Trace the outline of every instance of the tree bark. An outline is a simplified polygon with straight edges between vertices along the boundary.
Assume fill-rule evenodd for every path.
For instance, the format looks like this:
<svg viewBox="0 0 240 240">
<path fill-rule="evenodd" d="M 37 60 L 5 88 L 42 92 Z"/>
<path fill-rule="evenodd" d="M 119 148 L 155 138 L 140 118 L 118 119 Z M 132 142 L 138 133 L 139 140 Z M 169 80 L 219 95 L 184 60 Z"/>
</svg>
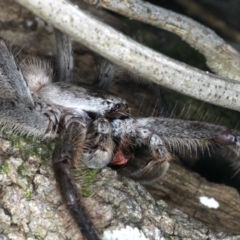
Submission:
<svg viewBox="0 0 240 240">
<path fill-rule="evenodd" d="M 84 200 L 97 227 L 101 233 L 126 226 L 136 227 L 142 231 L 148 239 L 162 239 L 170 237 L 174 239 L 238 239 L 240 235 L 238 224 L 240 217 L 240 201 L 238 193 L 235 189 L 221 185 L 207 182 L 197 174 L 187 170 L 180 165 L 173 162 L 169 171 L 161 183 L 148 187 L 154 198 L 142 186 L 128 178 L 117 175 L 113 170 L 103 169 L 96 176 L 91 190 L 92 195 Z M 43 144 L 36 140 L 21 140 L 15 136 L 7 138 L 5 134 L 1 134 L 0 151 L 0 239 L 81 239 L 79 231 L 61 202 L 51 168 L 51 153 L 52 145 L 48 143 Z M 53 28 L 13 1 L 0 1 L 0 35 L 8 39 L 13 45 L 23 49 L 22 53 L 35 54 L 52 59 L 54 52 Z M 95 77 L 93 59 L 87 51 L 79 45 L 76 45 L 75 63 L 78 80 L 84 79 L 86 81 L 91 80 Z M 200 203 L 199 197 L 214 198 L 220 206 L 214 210 Z M 99 10 L 100 15 L 104 15 L 107 19 L 111 18 L 113 23 L 119 27 L 122 27 L 121 23 L 112 16 Z M 125 176 L 129 176 L 132 168 L 127 168 L 122 171 Z M 208 224 L 207 228 L 201 221 Z M 162 199 L 166 200 L 169 204 L 165 203 Z M 141 164 L 141 159 L 136 162 Z M 174 208 L 181 209 L 184 213 Z M 199 221 L 192 219 L 196 217 Z"/>
</svg>

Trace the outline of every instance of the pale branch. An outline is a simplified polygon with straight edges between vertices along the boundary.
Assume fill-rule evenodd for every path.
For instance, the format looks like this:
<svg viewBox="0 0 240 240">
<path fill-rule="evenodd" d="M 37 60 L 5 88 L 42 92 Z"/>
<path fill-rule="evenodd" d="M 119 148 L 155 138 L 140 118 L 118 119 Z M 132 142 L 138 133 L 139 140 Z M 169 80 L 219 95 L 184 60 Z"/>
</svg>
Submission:
<svg viewBox="0 0 240 240">
<path fill-rule="evenodd" d="M 57 0 L 53 1 L 47 0 L 38 1 L 24 0 L 15 0 L 43 19 L 62 31 L 71 36 L 76 40 L 103 56 L 133 72 L 152 81 L 171 89 L 195 98 L 221 106 L 232 109 L 239 110 L 239 106 L 238 99 L 240 95 L 239 83 L 236 81 L 216 76 L 191 67 L 187 65 L 171 59 L 150 49 L 139 44 L 115 30 L 90 16 L 70 3 L 63 0 Z"/>
<path fill-rule="evenodd" d="M 240 80 L 240 53 L 234 49 L 221 38 L 212 30 L 185 16 L 160 7 L 158 7 L 144 1 L 138 0 L 103 0 L 99 1 L 95 0 L 83 0 L 86 2 L 92 4 L 99 2 L 98 5 L 99 6 L 136 20 L 147 23 L 154 26 L 171 32 L 179 36 L 190 45 L 204 55 L 207 61 L 207 65 L 218 75 L 232 79 Z"/>
<path fill-rule="evenodd" d="M 191 16 L 194 16 L 201 19 L 205 22 L 207 22 L 209 27 L 211 28 L 212 27 L 218 32 L 229 38 L 235 42 L 240 42 L 240 32 L 236 29 L 226 23 L 223 18 L 218 16 L 213 12 L 211 12 L 211 10 L 201 5 L 199 1 L 197 2 L 190 0 L 177 0 L 178 5 L 179 4 L 189 12 Z M 227 2 L 225 3 L 230 5 L 229 2 L 225 1 Z"/>
</svg>

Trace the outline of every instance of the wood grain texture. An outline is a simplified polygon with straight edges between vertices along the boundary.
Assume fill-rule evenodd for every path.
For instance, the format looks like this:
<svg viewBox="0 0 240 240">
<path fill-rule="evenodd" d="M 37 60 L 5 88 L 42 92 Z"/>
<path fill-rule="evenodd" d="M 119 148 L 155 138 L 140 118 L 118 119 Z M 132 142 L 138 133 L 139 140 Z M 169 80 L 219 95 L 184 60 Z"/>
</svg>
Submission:
<svg viewBox="0 0 240 240">
<path fill-rule="evenodd" d="M 95 188 L 94 201 L 101 202 L 105 199 L 110 206 L 112 215 L 107 223 L 111 222 L 112 226 L 121 225 L 127 223 L 131 224 L 135 221 L 135 225 L 148 231 L 155 228 L 156 237 L 165 237 L 170 236 L 174 239 L 188 238 L 197 239 L 236 239 L 240 238 L 240 230 L 239 226 L 240 214 L 240 200 L 239 195 L 235 189 L 222 185 L 208 182 L 197 174 L 185 169 L 181 164 L 172 162 L 170 169 L 164 178 L 161 183 L 147 187 L 156 200 L 163 200 L 167 202 L 169 206 L 161 201 L 155 202 L 142 187 L 125 178 L 123 180 L 116 177 L 114 172 L 104 170 L 97 176 Z M 50 59 L 54 59 L 54 45 L 53 32 L 51 27 L 18 5 L 12 0 L 7 1 L 0 1 L 0 35 L 6 38 L 15 46 L 19 49 L 23 47 L 22 53 L 27 54 L 37 54 Z M 92 81 L 96 75 L 92 53 L 80 45 L 76 43 L 75 50 L 76 67 L 75 74 L 79 80 Z M 210 209 L 202 205 L 199 201 L 199 196 L 205 196 L 213 198 L 219 203 L 220 207 L 216 209 Z M 115 27 L 124 28 L 120 21 L 107 13 L 97 10 L 99 17 L 105 16 L 108 20 L 111 16 L 111 22 Z M 134 105 L 139 105 L 136 96 L 130 94 L 122 89 L 117 88 L 113 88 L 113 92 L 123 93 L 129 102 L 134 101 Z M 1 196 L 5 196 L 6 191 L 12 182 L 5 182 L 1 187 Z M 154 106 L 154 99 L 146 100 L 146 106 L 152 106 L 148 111 L 151 113 Z M 142 165 L 142 159 L 134 159 L 133 169 Z M 130 204 L 139 196 L 144 195 L 146 202 L 143 197 L 138 205 Z M 121 171 L 123 175 L 128 176 L 131 171 L 131 165 Z M 141 211 L 129 211 L 129 208 L 136 209 L 140 205 Z M 141 95 L 149 95 L 144 86 Z M 4 234 L 3 226 L 7 226 L 0 224 L 0 233 Z M 45 174 L 45 177 L 52 181 L 52 175 Z M 151 214 L 145 215 L 148 211 L 151 213 L 158 212 L 151 218 Z M 140 217 L 135 215 L 142 211 L 144 214 Z M 122 197 L 127 201 L 117 202 Z M 117 203 L 121 203 L 121 207 L 117 209 Z M 23 235 L 22 239 L 27 239 L 27 234 Z M 57 203 L 55 211 L 60 207 Z M 219 230 L 217 232 L 213 231 L 209 229 Z M 74 236 L 74 230 L 72 234 L 67 236 Z M 117 221 L 122 218 L 122 223 Z M 64 228 L 64 223 L 59 223 Z M 1 163 L 5 159 L 1 157 Z M 14 231 L 18 231 L 14 225 Z M 105 226 L 99 226 L 101 230 Z M 101 216 L 96 213 L 95 217 Z M 104 190 L 100 188 L 101 183 Z M 183 213 L 174 208 L 180 209 Z M 208 224 L 207 227 L 202 223 Z M 191 219 L 196 218 L 198 221 Z M 149 224 L 154 221 L 153 225 Z M 95 8 L 92 12 L 96 12 Z M 35 198 L 39 198 L 37 194 Z M 238 235 L 233 237 L 230 235 Z"/>
</svg>

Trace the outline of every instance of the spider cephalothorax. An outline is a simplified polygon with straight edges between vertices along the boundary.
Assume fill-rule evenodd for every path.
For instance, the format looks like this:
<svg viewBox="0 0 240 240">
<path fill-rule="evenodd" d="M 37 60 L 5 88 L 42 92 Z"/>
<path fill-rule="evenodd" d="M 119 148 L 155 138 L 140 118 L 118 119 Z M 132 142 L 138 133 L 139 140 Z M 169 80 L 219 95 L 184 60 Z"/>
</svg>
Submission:
<svg viewBox="0 0 240 240">
<path fill-rule="evenodd" d="M 175 119 L 169 119 L 161 117 L 151 117 L 147 118 L 131 117 L 129 107 L 125 100 L 112 96 L 88 86 L 76 86 L 71 83 L 73 63 L 71 53 L 71 39 L 57 30 L 58 62 L 58 82 L 52 82 L 52 69 L 46 62 L 32 59 L 23 61 L 19 67 L 2 39 L 0 43 L 0 124 L 14 131 L 39 137 L 56 139 L 56 144 L 53 156 L 53 167 L 61 194 L 84 235 L 88 239 L 100 239 L 98 234 L 81 204 L 81 198 L 73 182 L 70 169 L 82 162 L 90 168 L 102 168 L 108 165 L 125 165 L 133 156 L 133 149 L 137 146 L 145 145 L 149 147 L 152 160 L 145 166 L 132 174 L 133 178 L 143 182 L 157 181 L 168 169 L 173 150 L 181 151 L 185 147 L 195 151 L 206 148 L 210 145 L 239 145 L 239 134 L 235 131 L 216 125 L 194 121 L 186 121 Z"/>
</svg>

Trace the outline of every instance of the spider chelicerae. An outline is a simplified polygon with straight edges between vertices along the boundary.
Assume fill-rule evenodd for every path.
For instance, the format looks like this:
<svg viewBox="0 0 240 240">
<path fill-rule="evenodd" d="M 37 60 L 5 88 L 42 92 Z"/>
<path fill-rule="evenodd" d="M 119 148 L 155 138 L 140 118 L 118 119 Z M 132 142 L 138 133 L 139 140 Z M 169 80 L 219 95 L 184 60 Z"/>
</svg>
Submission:
<svg viewBox="0 0 240 240">
<path fill-rule="evenodd" d="M 198 148 L 204 149 L 211 145 L 239 145 L 239 135 L 236 131 L 212 124 L 202 122 L 179 120 L 177 125 L 175 119 L 159 117 L 150 117 L 144 118 L 132 117 L 130 108 L 125 100 L 109 95 L 104 92 L 88 86 L 80 86 L 73 84 L 73 65 L 71 39 L 56 29 L 57 55 L 57 82 L 52 82 L 52 69 L 47 62 L 31 58 L 25 60 L 18 65 L 3 39 L 0 43 L 0 81 L 1 87 L 0 94 L 1 114 L 0 121 L 1 125 L 18 133 L 32 135 L 36 137 L 56 139 L 56 143 L 53 155 L 53 167 L 62 197 L 76 221 L 84 236 L 88 239 L 100 239 L 99 235 L 89 218 L 87 212 L 81 204 L 81 197 L 76 188 L 71 173 L 71 169 L 77 166 L 80 161 L 90 168 L 102 168 L 108 165 L 119 166 L 124 165 L 133 158 L 133 149 L 138 146 L 148 146 L 152 160 L 144 167 L 133 172 L 131 177 L 142 182 L 151 182 L 158 181 L 166 172 L 169 166 L 169 162 L 172 158 L 172 151 L 176 149 L 180 152 L 183 147 L 194 150 Z"/>
</svg>

